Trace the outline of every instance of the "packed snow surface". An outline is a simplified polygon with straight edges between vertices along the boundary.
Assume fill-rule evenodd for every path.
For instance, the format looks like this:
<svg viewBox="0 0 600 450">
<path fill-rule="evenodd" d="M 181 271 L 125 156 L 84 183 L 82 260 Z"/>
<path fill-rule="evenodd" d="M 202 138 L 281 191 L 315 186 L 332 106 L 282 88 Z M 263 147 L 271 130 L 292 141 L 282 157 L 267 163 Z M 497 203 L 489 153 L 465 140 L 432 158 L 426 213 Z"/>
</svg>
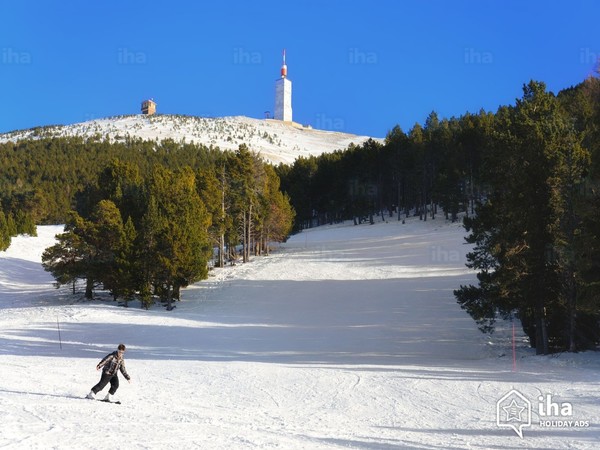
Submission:
<svg viewBox="0 0 600 450">
<path fill-rule="evenodd" d="M 0 143 L 35 138 L 77 136 L 88 138 L 98 136 L 114 142 L 134 138 L 159 142 L 166 139 L 182 142 L 201 144 L 208 146 L 218 147 L 222 150 L 237 150 L 240 144 L 246 144 L 250 150 L 260 154 L 263 158 L 275 164 L 282 163 L 291 164 L 299 157 L 305 157 L 346 149 L 351 143 L 359 145 L 370 138 L 339 131 L 326 131 L 275 120 L 262 120 L 242 116 L 220 117 L 203 117 L 168 115 L 147 116 L 143 115 L 132 115 L 100 119 L 69 125 L 49 126 L 0 134 Z"/>
<path fill-rule="evenodd" d="M 593 352 L 536 357 L 526 345 L 517 325 L 516 370 L 513 366 L 510 324 L 503 324 L 493 336 L 481 335 L 472 319 L 456 304 L 452 290 L 476 279 L 465 266 L 464 229 L 440 220 L 399 222 L 393 219 L 373 225 L 340 224 L 308 230 L 294 236 L 269 256 L 255 258 L 251 263 L 214 270 L 210 278 L 185 290 L 177 308 L 169 312 L 159 305 L 147 311 L 134 304 L 125 309 L 105 296 L 89 303 L 66 287 L 57 290 L 40 264 L 42 250 L 51 244 L 61 227 L 38 227 L 38 237 L 16 237 L 8 251 L 0 255 L 0 448 L 22 449 L 136 449 L 275 449 L 450 449 L 454 448 L 487 449 L 596 449 L 600 447 L 600 356 Z M 127 344 L 126 361 L 132 384 L 122 379 L 117 393 L 121 406 L 83 399 L 100 377 L 94 366 L 121 342 Z"/>
</svg>

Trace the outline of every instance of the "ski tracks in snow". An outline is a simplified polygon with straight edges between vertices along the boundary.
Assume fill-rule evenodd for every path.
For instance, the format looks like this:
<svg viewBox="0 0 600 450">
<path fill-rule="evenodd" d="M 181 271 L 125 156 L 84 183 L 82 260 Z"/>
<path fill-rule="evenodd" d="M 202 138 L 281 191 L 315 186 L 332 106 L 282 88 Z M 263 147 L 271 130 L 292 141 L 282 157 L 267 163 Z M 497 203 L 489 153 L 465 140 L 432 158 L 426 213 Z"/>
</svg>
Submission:
<svg viewBox="0 0 600 450">
<path fill-rule="evenodd" d="M 183 299 L 173 311 L 116 308 L 113 302 L 81 302 L 69 306 L 48 284 L 47 299 L 28 294 L 17 299 L 0 289 L 0 356 L 3 383 L 0 387 L 0 448 L 105 448 L 115 446 L 108 436 L 118 435 L 126 448 L 285 449 L 514 448 L 521 443 L 533 448 L 597 448 L 598 412 L 597 355 L 576 355 L 551 359 L 529 358 L 520 346 L 519 372 L 512 372 L 509 358 L 490 358 L 473 321 L 459 308 L 452 296 L 452 288 L 473 278 L 457 274 L 464 251 L 462 230 L 431 224 L 388 223 L 371 226 L 334 226 L 311 230 L 291 238 L 278 252 L 240 265 L 212 271 L 210 278 L 183 291 Z M 560 430 L 530 429 L 524 442 L 511 430 L 497 428 L 495 403 L 513 387 L 534 399 L 546 392 L 573 403 L 578 418 L 590 420 L 590 429 Z M 81 399 L 99 379 L 94 364 L 121 340 L 128 345 L 127 367 L 134 383 L 122 382 L 117 394 L 124 404 L 116 406 Z M 495 340 L 494 354 L 506 353 L 506 342 Z M 57 320 L 62 330 L 63 348 L 59 349 Z M 10 273 L 14 260 L 5 260 L 5 273 Z M 39 281 L 46 283 L 42 268 Z"/>
</svg>

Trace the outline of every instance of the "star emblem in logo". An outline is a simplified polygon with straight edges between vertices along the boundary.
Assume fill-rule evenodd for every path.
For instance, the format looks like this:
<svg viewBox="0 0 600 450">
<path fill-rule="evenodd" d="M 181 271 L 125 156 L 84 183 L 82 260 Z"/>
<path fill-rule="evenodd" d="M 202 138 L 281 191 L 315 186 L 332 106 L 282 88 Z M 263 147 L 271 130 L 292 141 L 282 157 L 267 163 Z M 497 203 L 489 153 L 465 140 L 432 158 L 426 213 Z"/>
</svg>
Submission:
<svg viewBox="0 0 600 450">
<path fill-rule="evenodd" d="M 502 397 L 496 404 L 496 422 L 499 427 L 505 427 L 513 429 L 518 436 L 523 440 L 523 428 L 527 427 L 531 427 L 531 412 L 532 414 L 531 402 L 525 396 L 515 389 L 513 389 Z"/>
<path fill-rule="evenodd" d="M 515 399 L 513 398 L 510 404 L 502 407 L 506 414 L 506 422 L 514 421 L 521 422 L 522 420 L 521 416 L 523 412 L 526 408 L 526 406 L 521 406 L 517 403 Z"/>
</svg>

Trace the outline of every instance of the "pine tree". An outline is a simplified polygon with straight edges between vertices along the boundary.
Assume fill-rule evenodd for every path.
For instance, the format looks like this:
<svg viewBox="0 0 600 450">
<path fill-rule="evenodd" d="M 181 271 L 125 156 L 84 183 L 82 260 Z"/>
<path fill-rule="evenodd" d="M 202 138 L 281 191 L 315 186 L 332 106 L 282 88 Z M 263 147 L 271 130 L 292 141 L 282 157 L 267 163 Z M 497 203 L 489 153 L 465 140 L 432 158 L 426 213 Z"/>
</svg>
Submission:
<svg viewBox="0 0 600 450">
<path fill-rule="evenodd" d="M 573 198 L 572 188 L 580 182 L 586 159 L 585 154 L 573 139 L 573 135 L 559 109 L 556 98 L 546 91 L 543 83 L 532 82 L 524 88 L 524 94 L 514 108 L 505 108 L 498 111 L 495 142 L 486 162 L 491 191 L 486 202 L 479 206 L 477 217 L 465 220 L 466 229 L 471 232 L 467 241 L 476 245 L 474 251 L 468 255 L 469 266 L 478 270 L 479 287 L 467 286 L 455 291 L 458 301 L 480 324 L 484 330 L 491 330 L 497 314 L 506 318 L 517 313 L 538 354 L 545 354 L 560 345 L 564 330 L 565 305 L 563 297 L 573 295 L 571 283 L 563 281 L 573 277 L 572 265 L 568 256 L 573 248 L 574 219 L 565 209 Z"/>
<path fill-rule="evenodd" d="M 91 253 L 88 245 L 85 240 L 86 229 L 87 227 L 83 219 L 77 213 L 72 212 L 69 219 L 66 224 L 64 232 L 56 236 L 57 243 L 45 250 L 42 256 L 42 264 L 45 270 L 50 272 L 55 279 L 57 288 L 66 284 L 72 284 L 73 294 L 75 294 L 76 283 L 78 279 L 85 279 L 88 281 L 86 285 L 86 298 L 92 298 L 93 279 L 89 276 L 89 262 L 91 258 Z"/>
<path fill-rule="evenodd" d="M 254 214 L 258 199 L 257 195 L 258 185 L 257 180 L 259 176 L 256 172 L 255 156 L 251 153 L 245 145 L 240 145 L 237 151 L 228 160 L 228 171 L 230 178 L 231 191 L 230 192 L 232 204 L 231 212 L 234 220 L 234 224 L 241 239 L 243 251 L 242 257 L 244 263 L 249 262 L 253 228 Z"/>
<path fill-rule="evenodd" d="M 115 288 L 117 292 L 122 295 L 125 301 L 125 306 L 127 306 L 127 302 L 134 296 L 139 287 L 138 283 L 137 270 L 139 266 L 139 262 L 136 258 L 135 241 L 136 243 L 137 233 L 131 217 L 130 216 L 124 226 L 123 231 L 122 240 L 117 251 L 115 259 L 116 265 L 116 274 L 115 278 L 116 284 Z"/>
<path fill-rule="evenodd" d="M 151 228 L 152 243 L 148 251 L 152 256 L 154 261 L 149 272 L 152 281 L 163 298 L 167 301 L 170 310 L 172 298 L 179 298 L 180 288 L 207 277 L 207 264 L 210 254 L 207 229 L 210 224 L 210 219 L 198 193 L 193 172 L 188 168 L 176 174 L 157 165 L 153 172 L 149 190 L 156 206 L 151 205 L 151 215 L 147 223 Z M 148 239 L 145 232 L 144 237 Z"/>
<path fill-rule="evenodd" d="M 120 212 L 114 203 L 110 200 L 101 200 L 96 207 L 91 220 L 92 226 L 91 232 L 86 235 L 88 245 L 94 249 L 94 257 L 90 264 L 90 271 L 93 271 L 93 278 L 103 284 L 104 288 L 111 291 L 115 299 L 122 294 L 122 282 L 118 259 L 125 237 L 124 227 Z"/>
<path fill-rule="evenodd" d="M 138 272 L 138 286 L 141 299 L 142 307 L 148 309 L 152 302 L 152 288 L 157 276 L 160 271 L 159 249 L 160 236 L 164 227 L 164 221 L 159 212 L 158 202 L 153 194 L 149 194 L 146 210 L 142 217 L 138 235 L 136 241 L 135 250 Z"/>
<path fill-rule="evenodd" d="M 289 197 L 280 191 L 280 181 L 274 169 L 270 166 L 266 166 L 265 171 L 267 179 L 267 183 L 266 190 L 261 197 L 261 212 L 260 214 L 263 219 L 261 223 L 261 237 L 260 241 L 261 253 L 269 254 L 269 244 L 271 241 L 280 242 L 284 241 L 292 230 L 294 215 L 294 211 L 290 204 Z"/>
<path fill-rule="evenodd" d="M 224 163 L 220 168 L 210 167 L 204 168 L 199 170 L 196 177 L 198 192 L 204 204 L 211 219 L 211 225 L 208 231 L 211 242 L 218 247 L 219 253 L 217 267 L 224 267 L 224 244 L 226 205 L 227 191 L 228 187 L 227 184 Z"/>
<path fill-rule="evenodd" d="M 37 236 L 37 229 L 33 218 L 31 214 L 23 211 L 22 210 L 18 210 L 15 217 L 15 222 L 17 234 L 26 234 L 32 236 Z"/>
<path fill-rule="evenodd" d="M 7 227 L 8 232 L 9 236 L 15 236 L 19 235 L 17 225 L 14 218 L 12 213 L 9 213 L 6 219 Z"/>
<path fill-rule="evenodd" d="M 0 251 L 5 251 L 10 246 L 11 240 L 11 236 L 8 224 L 4 212 L 0 209 Z"/>
<path fill-rule="evenodd" d="M 281 180 L 281 189 L 289 195 L 291 203 L 298 219 L 295 223 L 295 229 L 300 230 L 312 226 L 314 196 L 312 185 L 313 179 L 318 167 L 317 157 L 299 157 L 289 169 L 285 166 L 278 166 L 277 172 Z"/>
</svg>

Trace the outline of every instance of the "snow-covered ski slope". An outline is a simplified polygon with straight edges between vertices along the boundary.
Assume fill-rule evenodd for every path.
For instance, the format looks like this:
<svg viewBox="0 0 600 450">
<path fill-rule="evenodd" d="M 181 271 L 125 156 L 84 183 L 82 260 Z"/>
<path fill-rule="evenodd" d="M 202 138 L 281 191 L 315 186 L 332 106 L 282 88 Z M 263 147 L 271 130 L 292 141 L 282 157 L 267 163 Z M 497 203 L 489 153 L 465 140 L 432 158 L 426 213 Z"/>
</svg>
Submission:
<svg viewBox="0 0 600 450">
<path fill-rule="evenodd" d="M 132 115 L 92 120 L 81 123 L 22 130 L 0 134 L 0 143 L 30 138 L 76 136 L 87 138 L 97 136 L 115 141 L 123 141 L 128 137 L 156 141 L 171 139 L 178 142 L 196 143 L 219 148 L 223 150 L 237 150 L 240 144 L 245 144 L 253 151 L 260 154 L 263 158 L 275 164 L 282 163 L 290 164 L 299 157 L 322 154 L 345 149 L 352 143 L 358 145 L 370 138 L 338 131 L 327 131 L 298 126 L 275 120 L 262 120 L 242 116 L 220 117 L 215 118 L 171 115 Z"/>
<path fill-rule="evenodd" d="M 518 332 L 517 371 L 513 371 L 509 326 L 502 327 L 494 336 L 483 336 L 454 300 L 452 290 L 475 278 L 464 266 L 467 249 L 462 228 L 440 220 L 402 224 L 390 218 L 389 223 L 354 226 L 347 224 L 317 228 L 295 235 L 275 253 L 246 264 L 215 271 L 212 277 L 185 290 L 175 310 L 168 312 L 158 306 L 149 311 L 119 307 L 110 300 L 87 302 L 52 287 L 52 279 L 40 266 L 41 251 L 52 242 L 58 227 L 40 227 L 38 238 L 18 237 L 0 259 L 0 448 L 17 449 L 136 449 L 338 449 L 450 449 L 454 448 L 487 449 L 598 449 L 600 444 L 600 357 L 594 352 L 535 357 Z M 116 406 L 82 398 L 99 379 L 94 365 L 121 342 L 127 345 L 126 361 L 132 384 L 122 378 L 117 397 L 124 404 Z M 527 426 L 521 397 L 505 397 L 514 389 L 530 402 L 531 426 Z M 571 415 L 560 415 L 565 404 L 571 404 Z M 512 427 L 523 432 L 521 439 Z"/>
</svg>

